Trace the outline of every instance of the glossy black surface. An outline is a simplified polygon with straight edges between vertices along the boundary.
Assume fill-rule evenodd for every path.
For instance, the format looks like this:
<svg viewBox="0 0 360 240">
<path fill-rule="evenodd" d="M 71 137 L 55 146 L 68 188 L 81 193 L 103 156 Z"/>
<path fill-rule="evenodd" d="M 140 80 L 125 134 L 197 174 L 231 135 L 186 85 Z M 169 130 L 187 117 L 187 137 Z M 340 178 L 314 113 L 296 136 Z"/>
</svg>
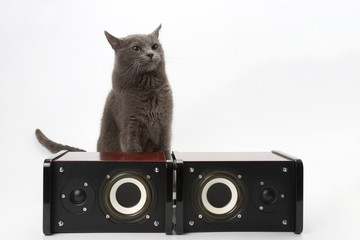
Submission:
<svg viewBox="0 0 360 240">
<path fill-rule="evenodd" d="M 165 184 L 166 187 L 165 192 L 165 220 L 164 218 L 165 224 L 165 234 L 170 235 L 174 233 L 174 223 L 175 219 L 174 208 L 174 201 L 173 197 L 174 191 L 174 187 L 173 182 L 174 184 L 174 167 L 173 160 L 167 160 L 166 163 L 166 170 L 165 179 L 166 177 Z"/>
<path fill-rule="evenodd" d="M 303 164 L 301 160 L 297 159 L 296 161 L 295 159 L 296 169 L 296 218 L 295 220 L 296 224 L 295 229 L 295 233 L 300 234 L 303 230 L 303 187 L 304 189 L 303 182 L 304 182 L 303 177 Z"/>
<path fill-rule="evenodd" d="M 65 154 L 68 151 L 60 151 L 60 152 L 50 157 L 44 161 L 43 170 L 43 234 L 48 235 L 52 234 L 52 202 L 52 191 L 51 193 L 52 187 L 52 168 L 51 170 L 53 158 L 54 159 L 55 159 Z"/>
<path fill-rule="evenodd" d="M 180 207 L 177 211 L 177 222 L 181 223 L 176 229 L 176 233 L 180 234 L 188 232 L 221 231 L 290 231 L 298 234 L 302 232 L 303 210 L 303 177 L 302 162 L 298 159 L 285 154 L 275 151 L 271 153 L 279 157 L 273 157 L 274 161 L 270 161 L 266 159 L 257 159 L 253 161 L 255 155 L 250 154 L 251 160 L 247 161 L 244 154 L 238 155 L 242 157 L 237 162 L 235 153 L 231 155 L 231 161 L 205 161 L 186 161 L 186 159 L 180 159 L 181 171 L 177 173 L 177 179 L 181 179 L 176 193 L 180 193 L 176 200 L 181 203 Z M 238 214 L 227 219 L 220 219 L 212 218 L 203 214 L 197 203 L 199 197 L 196 193 L 197 186 L 203 181 L 204 176 L 211 174 L 213 172 L 222 172 L 232 176 L 238 176 L 242 183 L 244 188 L 244 200 L 246 203 L 240 210 Z M 218 190 L 219 196 L 222 191 Z M 215 197 L 217 193 L 212 193 Z M 196 158 L 199 159 L 199 153 Z M 175 153 L 175 160 L 177 156 Z"/>
<path fill-rule="evenodd" d="M 176 203 L 175 213 L 175 217 L 174 230 L 176 234 L 183 234 L 184 230 L 184 220 L 183 216 L 184 210 L 184 199 L 183 197 L 185 193 L 184 192 L 184 188 L 183 186 L 184 182 L 183 175 L 184 165 L 182 160 L 180 159 L 176 159 L 176 161 L 174 161 L 176 173 L 175 186 L 176 194 L 175 205 Z"/>
<path fill-rule="evenodd" d="M 125 161 L 60 161 L 45 161 L 44 168 L 44 215 L 43 224 L 44 234 L 48 235 L 54 233 L 79 232 L 165 232 L 165 187 L 166 161 L 160 161 L 155 162 L 147 161 Z M 103 191 L 103 185 L 109 180 L 108 176 L 115 172 L 134 172 L 144 178 L 151 188 L 153 194 L 150 206 L 146 210 L 140 219 L 132 219 L 128 221 L 125 219 L 120 221 L 107 214 L 102 205 Z M 118 200 L 123 202 L 125 206 L 134 204 L 138 199 L 135 191 L 131 199 L 133 200 L 130 204 L 124 196 L 117 196 Z M 86 190 L 85 197 L 83 193 L 80 189 Z"/>
<path fill-rule="evenodd" d="M 43 231 L 45 235 L 67 232 L 163 232 L 167 234 L 208 231 L 290 231 L 300 234 L 303 229 L 303 164 L 301 160 L 278 151 L 268 153 L 203 153 L 205 159 L 201 160 L 202 153 L 188 153 L 180 154 L 173 151 L 171 160 L 164 161 L 161 155 L 135 154 L 145 158 L 155 156 L 155 160 L 145 159 L 131 161 L 127 160 L 130 155 L 126 155 L 126 159 L 106 161 L 101 161 L 91 158 L 88 162 L 89 153 L 66 156 L 67 151 L 62 151 L 44 161 L 43 222 Z M 123 175 L 141 180 L 149 197 L 141 214 L 116 218 L 108 211 L 104 204 L 104 199 L 109 199 L 110 191 L 104 196 L 106 186 L 114 177 Z M 140 201 L 139 188 L 130 184 L 124 184 L 116 190 L 115 200 L 126 208 L 130 208 Z M 221 179 L 216 183 L 206 187 L 206 198 L 202 192 L 203 187 L 212 179 Z M 191 161 L 178 157 L 182 155 L 190 157 Z M 223 154 L 225 161 L 220 161 Z M 77 156 L 73 161 L 70 156 Z M 209 202 L 204 204 L 204 198 Z M 233 201 L 235 195 L 237 200 Z"/>
</svg>

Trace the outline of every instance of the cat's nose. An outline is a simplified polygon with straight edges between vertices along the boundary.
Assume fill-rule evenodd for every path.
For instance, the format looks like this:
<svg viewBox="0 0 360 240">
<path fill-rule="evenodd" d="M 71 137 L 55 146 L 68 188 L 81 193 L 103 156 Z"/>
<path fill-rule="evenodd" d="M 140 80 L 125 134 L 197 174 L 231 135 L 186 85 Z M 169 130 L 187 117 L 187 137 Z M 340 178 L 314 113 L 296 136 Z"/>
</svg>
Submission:
<svg viewBox="0 0 360 240">
<path fill-rule="evenodd" d="M 146 55 L 151 59 L 153 58 L 154 54 L 153 53 L 150 53 Z"/>
</svg>

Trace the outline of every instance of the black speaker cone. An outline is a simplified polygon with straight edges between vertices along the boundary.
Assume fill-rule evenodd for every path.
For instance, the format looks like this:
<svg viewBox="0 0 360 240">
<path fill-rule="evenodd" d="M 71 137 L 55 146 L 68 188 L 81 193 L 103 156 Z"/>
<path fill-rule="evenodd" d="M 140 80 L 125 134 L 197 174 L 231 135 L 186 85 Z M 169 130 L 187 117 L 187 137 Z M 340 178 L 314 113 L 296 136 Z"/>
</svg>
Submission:
<svg viewBox="0 0 360 240">
<path fill-rule="evenodd" d="M 134 205 L 138 204 L 141 198 L 141 192 L 139 188 L 135 184 L 127 182 L 118 187 L 117 191 L 116 192 L 116 199 L 118 203 L 122 206 L 126 208 L 130 208 L 136 206 Z"/>
<path fill-rule="evenodd" d="M 208 220 L 219 221 L 230 220 L 239 214 L 242 208 L 244 201 L 244 191 L 241 183 L 238 178 L 228 173 L 224 172 L 216 172 L 208 174 L 203 178 L 199 182 L 195 195 L 195 201 L 199 209 L 201 216 L 205 216 Z"/>
<path fill-rule="evenodd" d="M 216 183 L 209 187 L 209 188 L 207 192 L 207 197 L 209 204 L 216 208 L 221 208 L 226 206 L 230 201 L 232 196 L 230 188 L 226 185 L 221 183 Z"/>
<path fill-rule="evenodd" d="M 104 208 L 105 214 L 111 216 L 116 220 L 128 222 L 138 221 L 146 216 L 153 202 L 153 191 L 148 181 L 141 175 L 135 172 L 120 172 L 106 180 L 106 182 L 103 188 L 102 197 L 102 203 Z"/>
</svg>

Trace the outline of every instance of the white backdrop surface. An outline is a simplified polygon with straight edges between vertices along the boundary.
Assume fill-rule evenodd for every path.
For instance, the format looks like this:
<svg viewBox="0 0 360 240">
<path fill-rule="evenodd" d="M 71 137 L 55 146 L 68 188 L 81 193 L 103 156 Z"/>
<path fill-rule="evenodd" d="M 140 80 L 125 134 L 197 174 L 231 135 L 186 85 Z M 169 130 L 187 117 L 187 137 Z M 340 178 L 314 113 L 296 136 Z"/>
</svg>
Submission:
<svg viewBox="0 0 360 240">
<path fill-rule="evenodd" d="M 0 233 L 8 239 L 48 239 L 42 235 L 42 165 L 44 158 L 51 154 L 35 140 L 34 131 L 40 127 L 51 139 L 91 151 L 95 151 L 105 99 L 111 87 L 111 75 L 113 64 L 113 52 L 102 31 L 106 30 L 119 37 L 135 33 L 151 33 L 161 22 L 162 26 L 160 37 L 166 55 L 167 73 L 174 92 L 174 116 L 172 149 L 179 151 L 267 151 L 278 149 L 303 159 L 305 166 L 304 232 L 301 236 L 290 233 L 197 233 L 180 236 L 167 236 L 163 234 L 72 234 L 54 235 L 53 239 L 179 239 L 317 239 L 358 239 L 360 184 L 359 170 L 360 150 L 360 7 L 359 1 L 307 0 L 202 1 L 42 1 L 0 0 L 0 144 L 1 148 L 0 187 Z"/>
</svg>

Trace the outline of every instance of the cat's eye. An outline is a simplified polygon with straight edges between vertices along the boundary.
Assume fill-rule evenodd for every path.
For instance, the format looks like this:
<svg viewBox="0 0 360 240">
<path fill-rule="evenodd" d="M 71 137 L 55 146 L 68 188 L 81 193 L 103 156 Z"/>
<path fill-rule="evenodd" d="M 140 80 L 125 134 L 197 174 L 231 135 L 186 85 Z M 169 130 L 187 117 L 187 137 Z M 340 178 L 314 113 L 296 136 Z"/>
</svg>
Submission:
<svg viewBox="0 0 360 240">
<path fill-rule="evenodd" d="M 159 44 L 155 44 L 152 46 L 152 50 L 157 50 L 159 46 L 157 45 Z"/>
<path fill-rule="evenodd" d="M 141 50 L 142 49 L 138 46 L 134 46 L 132 49 L 137 52 L 140 52 Z"/>
</svg>

